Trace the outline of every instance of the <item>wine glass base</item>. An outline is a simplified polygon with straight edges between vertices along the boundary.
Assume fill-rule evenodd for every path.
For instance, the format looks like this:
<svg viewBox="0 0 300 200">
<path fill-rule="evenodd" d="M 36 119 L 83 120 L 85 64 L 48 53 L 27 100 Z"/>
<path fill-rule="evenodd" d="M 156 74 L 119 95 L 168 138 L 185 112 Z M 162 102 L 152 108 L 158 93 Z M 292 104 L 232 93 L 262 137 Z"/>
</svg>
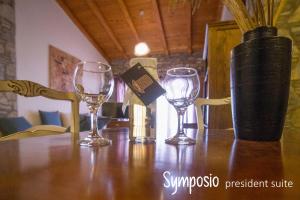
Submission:
<svg viewBox="0 0 300 200">
<path fill-rule="evenodd" d="M 166 139 L 165 142 L 165 143 L 173 145 L 194 145 L 196 142 L 197 141 L 193 139 L 186 136 L 174 136 L 174 137 Z"/>
<path fill-rule="evenodd" d="M 107 139 L 108 138 L 98 137 L 87 137 L 79 141 L 79 144 L 80 146 L 93 147 L 106 146 L 111 144 L 111 140 Z"/>
</svg>

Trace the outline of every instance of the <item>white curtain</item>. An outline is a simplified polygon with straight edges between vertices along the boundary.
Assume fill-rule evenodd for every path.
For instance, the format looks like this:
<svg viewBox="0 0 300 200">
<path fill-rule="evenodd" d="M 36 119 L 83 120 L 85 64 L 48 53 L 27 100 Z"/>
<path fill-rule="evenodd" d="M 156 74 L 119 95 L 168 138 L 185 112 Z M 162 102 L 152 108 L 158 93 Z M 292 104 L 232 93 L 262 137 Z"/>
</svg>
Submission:
<svg viewBox="0 0 300 200">
<path fill-rule="evenodd" d="M 162 96 L 157 99 L 157 105 L 156 122 L 158 130 L 167 131 L 169 130 L 173 132 L 177 130 L 177 114 L 175 108 L 170 104 L 168 102 L 164 96 Z M 190 105 L 187 110 L 185 114 L 184 121 L 186 123 L 197 123 L 196 111 L 194 105 Z"/>
<path fill-rule="evenodd" d="M 116 102 L 122 102 L 124 101 L 125 89 L 126 89 L 125 86 L 126 88 L 125 84 L 121 78 L 117 77 L 114 78 L 115 84 L 114 92 L 115 94 L 115 98 Z"/>
</svg>

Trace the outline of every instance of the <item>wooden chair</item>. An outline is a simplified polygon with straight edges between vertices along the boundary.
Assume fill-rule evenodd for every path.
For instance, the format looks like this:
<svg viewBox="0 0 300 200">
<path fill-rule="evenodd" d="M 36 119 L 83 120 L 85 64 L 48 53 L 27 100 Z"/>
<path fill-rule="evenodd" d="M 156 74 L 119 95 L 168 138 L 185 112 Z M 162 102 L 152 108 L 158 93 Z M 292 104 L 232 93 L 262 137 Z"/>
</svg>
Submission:
<svg viewBox="0 0 300 200">
<path fill-rule="evenodd" d="M 216 106 L 220 105 L 224 105 L 231 104 L 231 97 L 226 97 L 228 98 L 218 99 L 213 99 L 197 98 L 195 102 L 195 105 L 197 109 L 198 125 L 198 129 L 200 130 L 204 130 L 205 126 L 203 120 L 203 116 L 201 107 L 204 105 Z"/>
<path fill-rule="evenodd" d="M 71 92 L 63 92 L 51 89 L 41 85 L 40 84 L 25 80 L 0 80 L 0 92 L 12 92 L 22 96 L 28 97 L 32 97 L 41 96 L 51 99 L 58 100 L 63 100 L 70 101 L 71 103 L 72 114 L 71 121 L 71 128 L 70 130 L 74 139 L 79 139 L 79 100 L 75 93 Z M 19 132 L 5 136 L 0 138 L 0 141 L 14 139 L 18 139 L 28 137 L 32 137 L 46 135 L 62 133 L 62 131 L 57 131 L 59 130 L 54 128 L 49 130 L 37 130 L 31 131 Z"/>
</svg>

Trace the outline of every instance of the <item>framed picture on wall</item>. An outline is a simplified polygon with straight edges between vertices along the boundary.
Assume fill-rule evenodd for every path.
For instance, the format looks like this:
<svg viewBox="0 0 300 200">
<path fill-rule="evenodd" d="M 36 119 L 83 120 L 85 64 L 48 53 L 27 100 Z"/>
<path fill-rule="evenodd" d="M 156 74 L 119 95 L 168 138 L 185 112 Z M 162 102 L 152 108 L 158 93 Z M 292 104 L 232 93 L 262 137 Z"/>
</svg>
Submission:
<svg viewBox="0 0 300 200">
<path fill-rule="evenodd" d="M 49 86 L 50 88 L 65 92 L 74 91 L 73 85 L 72 82 L 73 73 L 75 69 L 75 65 L 81 60 L 73 56 L 68 53 L 61 50 L 51 45 L 49 45 Z"/>
</svg>

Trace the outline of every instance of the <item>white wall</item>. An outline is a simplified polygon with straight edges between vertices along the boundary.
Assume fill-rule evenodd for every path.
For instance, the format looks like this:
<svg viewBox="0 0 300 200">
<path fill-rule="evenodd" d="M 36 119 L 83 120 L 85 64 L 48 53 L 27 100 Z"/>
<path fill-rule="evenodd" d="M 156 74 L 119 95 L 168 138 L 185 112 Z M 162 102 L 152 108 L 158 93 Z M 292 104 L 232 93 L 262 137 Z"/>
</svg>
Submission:
<svg viewBox="0 0 300 200">
<path fill-rule="evenodd" d="M 50 44 L 82 60 L 98 60 L 106 62 L 102 56 L 98 52 L 73 23 L 59 6 L 55 0 L 15 0 L 16 26 L 16 52 L 17 74 L 17 79 L 21 80 L 30 80 L 41 84 L 48 87 L 49 85 L 49 61 L 48 48 Z M 39 118 L 37 114 L 37 110 L 42 110 L 53 111 L 58 110 L 65 113 L 70 112 L 70 107 L 69 103 L 65 102 L 58 104 L 59 101 L 47 100 L 43 98 L 30 98 L 18 97 L 18 116 L 24 116 L 35 124 L 39 124 Z M 85 105 L 81 105 L 81 112 L 87 112 Z"/>
</svg>

